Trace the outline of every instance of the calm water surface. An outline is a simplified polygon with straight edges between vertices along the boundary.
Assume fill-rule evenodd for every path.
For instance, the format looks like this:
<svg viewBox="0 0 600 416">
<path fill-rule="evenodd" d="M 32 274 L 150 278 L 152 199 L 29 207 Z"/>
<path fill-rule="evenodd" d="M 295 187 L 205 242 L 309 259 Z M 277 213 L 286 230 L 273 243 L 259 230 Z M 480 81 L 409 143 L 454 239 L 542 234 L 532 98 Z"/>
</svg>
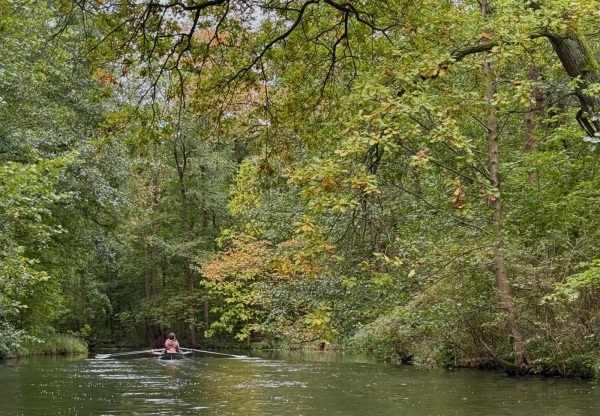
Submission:
<svg viewBox="0 0 600 416">
<path fill-rule="evenodd" d="M 238 416 L 287 415 L 308 416 L 351 415 L 416 415 L 600 415 L 600 385 L 580 380 L 520 378 L 512 378 L 500 373 L 468 371 L 432 371 L 411 367 L 379 363 L 369 358 L 330 353 L 261 353 L 242 359 L 197 356 L 178 361 L 162 361 L 152 358 L 110 360 L 42 358 L 0 362 L 0 415 L 234 415 Z"/>
</svg>

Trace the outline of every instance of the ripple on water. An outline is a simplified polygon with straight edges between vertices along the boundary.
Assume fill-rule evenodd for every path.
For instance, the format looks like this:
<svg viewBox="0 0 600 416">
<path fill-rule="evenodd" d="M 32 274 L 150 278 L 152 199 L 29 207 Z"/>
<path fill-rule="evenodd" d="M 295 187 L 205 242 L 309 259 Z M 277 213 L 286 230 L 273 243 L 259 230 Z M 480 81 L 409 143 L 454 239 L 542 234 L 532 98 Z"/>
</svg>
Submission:
<svg viewBox="0 0 600 416">
<path fill-rule="evenodd" d="M 145 402 L 158 404 L 171 405 L 179 404 L 184 403 L 183 400 L 177 399 L 158 398 L 154 399 L 150 398 L 145 398 Z"/>
<path fill-rule="evenodd" d="M 270 388 L 291 387 L 298 387 L 307 388 L 307 382 L 293 381 L 268 381 L 260 380 L 250 383 L 239 383 L 233 387 L 240 389 L 244 389 L 262 387 Z"/>
</svg>

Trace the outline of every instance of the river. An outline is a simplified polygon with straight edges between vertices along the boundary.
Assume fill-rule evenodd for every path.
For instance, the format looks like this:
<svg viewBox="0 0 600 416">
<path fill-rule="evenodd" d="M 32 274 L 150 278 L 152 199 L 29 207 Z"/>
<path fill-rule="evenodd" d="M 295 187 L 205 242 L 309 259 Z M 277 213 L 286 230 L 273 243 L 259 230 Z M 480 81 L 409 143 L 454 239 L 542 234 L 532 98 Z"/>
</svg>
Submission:
<svg viewBox="0 0 600 416">
<path fill-rule="evenodd" d="M 71 358 L 33 358 L 0 362 L 0 415 L 212 415 L 259 416 L 265 415 L 324 416 L 340 415 L 349 416 L 490 415 L 600 415 L 600 385 L 589 381 L 554 378 L 513 378 L 496 372 L 431 370 L 381 363 L 371 358 L 337 353 L 279 352 L 259 352 L 245 358 L 225 358 L 213 356 L 197 356 L 177 361 L 161 361 L 155 358 L 139 358 L 98 360 L 85 357 Z"/>
</svg>

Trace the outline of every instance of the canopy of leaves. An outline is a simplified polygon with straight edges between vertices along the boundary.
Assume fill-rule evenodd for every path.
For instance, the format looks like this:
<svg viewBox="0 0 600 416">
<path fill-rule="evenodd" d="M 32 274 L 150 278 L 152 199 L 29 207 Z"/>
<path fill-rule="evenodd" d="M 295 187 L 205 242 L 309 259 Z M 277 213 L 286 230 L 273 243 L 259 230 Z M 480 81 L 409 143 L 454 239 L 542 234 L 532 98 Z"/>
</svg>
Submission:
<svg viewBox="0 0 600 416">
<path fill-rule="evenodd" d="M 85 2 L 3 2 L 0 6 L 0 224 L 0 314 L 7 323 L 0 331 L 72 331 L 86 335 L 90 342 L 118 339 L 131 345 L 159 342 L 162 332 L 176 330 L 184 342 L 221 345 L 238 340 L 291 347 L 326 345 L 376 350 L 388 357 L 431 365 L 506 366 L 522 353 L 530 372 L 591 376 L 598 351 L 598 271 L 599 189 L 597 144 L 600 127 L 600 79 L 597 1 L 490 2 L 430 0 L 425 2 L 308 0 L 243 2 L 224 0 L 186 2 L 105 0 Z"/>
</svg>

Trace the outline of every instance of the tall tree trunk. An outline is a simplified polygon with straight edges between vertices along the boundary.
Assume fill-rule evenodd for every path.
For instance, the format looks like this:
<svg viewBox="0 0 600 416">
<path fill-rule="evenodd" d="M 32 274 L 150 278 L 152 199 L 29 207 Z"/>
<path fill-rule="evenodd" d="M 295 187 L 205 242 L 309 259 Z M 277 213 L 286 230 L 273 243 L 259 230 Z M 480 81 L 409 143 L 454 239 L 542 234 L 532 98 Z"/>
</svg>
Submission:
<svg viewBox="0 0 600 416">
<path fill-rule="evenodd" d="M 159 177 L 158 168 L 155 167 L 150 187 L 151 199 L 151 237 L 150 242 L 146 241 L 144 249 L 146 257 L 150 257 L 150 267 L 145 276 L 145 290 L 146 300 L 149 300 L 158 293 L 157 285 L 158 275 L 158 255 L 159 249 L 157 239 L 157 218 L 159 206 Z M 147 318 L 146 323 L 148 335 L 150 339 L 150 345 L 156 347 L 155 343 L 157 334 L 155 326 Z M 158 148 L 156 143 L 154 143 L 153 150 L 153 159 L 154 163 L 158 163 Z"/>
<path fill-rule="evenodd" d="M 188 215 L 187 192 L 185 182 L 185 175 L 189 154 L 186 150 L 185 144 L 181 143 L 181 162 L 176 145 L 174 151 L 175 160 L 178 172 L 181 197 L 181 201 L 180 206 L 181 212 L 182 228 L 184 236 L 184 241 L 187 241 L 190 236 L 190 231 Z M 189 256 L 186 254 L 184 257 L 185 279 L 190 302 L 188 306 L 189 332 L 190 339 L 193 347 L 197 347 L 195 328 L 195 310 L 193 302 L 194 285 L 193 274 L 191 267 Z"/>
<path fill-rule="evenodd" d="M 528 365 L 524 344 L 518 320 L 518 311 L 513 299 L 502 252 L 503 240 L 502 232 L 503 210 L 502 199 L 499 195 L 492 200 L 493 219 L 495 227 L 495 240 L 493 244 L 493 264 L 496 281 L 500 296 L 502 310 L 506 313 L 510 339 L 514 355 L 514 363 L 518 371 L 523 371 Z M 496 86 L 493 71 L 491 65 L 487 60 L 488 53 L 483 53 L 483 68 L 486 78 L 486 90 L 485 97 L 488 104 L 487 134 L 490 180 L 491 186 L 499 190 L 501 186 L 499 170 L 500 163 L 499 152 L 499 133 L 497 115 L 497 109 L 493 103 L 496 92 Z M 486 16 L 488 12 L 488 0 L 480 0 L 482 15 Z"/>
<path fill-rule="evenodd" d="M 157 239 L 158 232 L 157 229 L 157 218 L 159 206 L 159 183 L 158 172 L 155 172 L 152 182 L 152 220 L 151 224 L 153 237 L 151 245 L 151 259 L 152 263 L 151 268 L 151 294 L 155 296 L 158 292 L 157 286 L 158 284 L 158 273 L 159 249 Z"/>
<path fill-rule="evenodd" d="M 216 225 L 214 221 L 214 214 L 206 205 L 204 201 L 202 204 L 202 228 L 205 235 L 208 236 L 210 232 L 210 228 L 212 227 L 216 230 Z M 206 332 L 209 328 L 209 314 L 208 295 L 209 297 L 208 289 L 205 289 L 206 293 L 203 302 L 203 326 L 202 337 L 206 342 Z M 206 167 L 202 167 L 202 171 L 205 176 L 207 171 Z M 237 146 L 237 139 L 236 141 L 236 148 Z M 236 153 L 237 156 L 237 150 Z"/>
<path fill-rule="evenodd" d="M 242 163 L 244 155 L 244 150 L 241 142 L 240 139 L 235 139 L 234 142 L 234 153 L 236 161 L 238 165 Z"/>
<path fill-rule="evenodd" d="M 145 296 L 146 300 L 150 300 L 151 296 L 151 292 L 152 278 L 151 267 L 150 269 L 146 269 L 145 276 Z M 151 251 L 148 246 L 148 242 L 144 240 L 144 257 L 147 259 L 152 257 L 149 254 Z"/>
<path fill-rule="evenodd" d="M 373 210 L 369 205 L 369 200 L 368 202 L 365 197 L 365 201 L 364 203 L 367 208 L 366 213 L 369 230 L 370 234 L 371 242 L 371 248 L 373 255 L 381 254 L 379 242 L 379 237 L 375 222 L 376 220 L 374 215 Z M 377 272 L 383 272 L 383 262 L 381 257 L 377 257 L 375 261 L 375 265 Z"/>
<path fill-rule="evenodd" d="M 525 114 L 525 141 L 526 139 L 525 150 L 527 153 L 534 152 L 537 147 L 537 142 L 534 136 L 536 125 L 536 119 L 542 112 L 541 108 L 542 108 L 544 100 L 544 93 L 536 86 L 531 93 L 531 99 L 526 113 Z M 540 73 L 540 68 L 536 66 L 529 67 L 527 78 L 530 81 L 538 81 Z M 536 186 L 538 182 L 537 171 L 531 170 L 528 174 L 528 180 L 531 186 Z"/>
<path fill-rule="evenodd" d="M 204 331 L 203 333 L 209 329 L 209 308 L 208 299 L 205 298 L 203 303 L 203 307 L 204 327 Z"/>
<path fill-rule="evenodd" d="M 379 241 L 379 234 L 375 224 L 377 219 L 372 207 L 371 202 L 372 196 L 365 194 L 362 199 L 362 205 L 370 235 L 371 243 L 371 249 L 373 254 L 377 254 L 381 253 Z M 384 152 L 383 148 L 380 148 L 378 144 L 375 144 L 368 149 L 366 157 L 366 162 L 368 170 L 373 176 L 377 174 L 378 167 Z M 377 257 L 375 264 L 377 272 L 382 272 L 383 268 L 383 263 L 381 257 Z"/>
<path fill-rule="evenodd" d="M 150 346 L 154 347 L 154 339 L 155 337 L 154 328 L 149 317 L 145 318 L 146 335 Z M 151 299 L 151 286 L 152 282 L 151 277 L 151 268 L 146 268 L 145 277 L 145 297 L 147 301 Z M 146 261 L 150 256 L 151 251 L 147 241 L 144 241 L 144 254 Z"/>
<path fill-rule="evenodd" d="M 195 309 L 192 296 L 194 292 L 194 287 L 193 272 L 188 258 L 184 263 L 186 270 L 186 277 L 188 294 L 190 295 L 189 316 L 190 323 L 189 324 L 189 331 L 192 347 L 195 348 L 198 346 L 197 344 L 195 328 Z"/>
</svg>

